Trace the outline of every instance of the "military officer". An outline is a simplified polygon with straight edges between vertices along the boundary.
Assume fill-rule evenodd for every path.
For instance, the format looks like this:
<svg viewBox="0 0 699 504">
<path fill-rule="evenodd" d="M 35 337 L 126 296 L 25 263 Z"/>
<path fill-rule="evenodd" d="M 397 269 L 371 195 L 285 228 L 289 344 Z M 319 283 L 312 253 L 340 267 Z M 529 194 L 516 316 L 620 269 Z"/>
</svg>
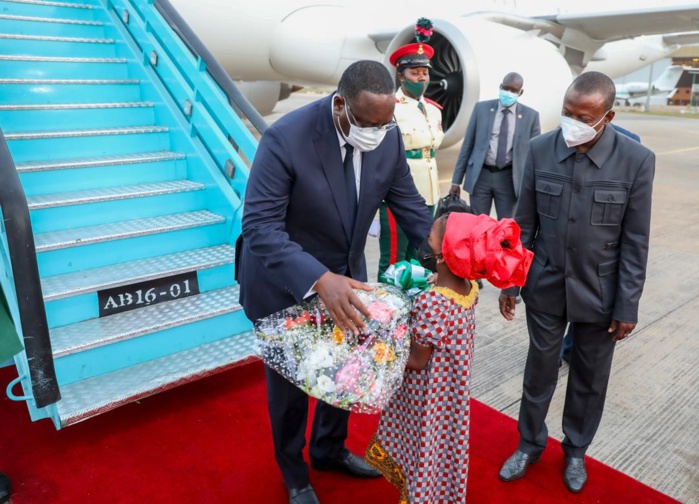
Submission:
<svg viewBox="0 0 699 504">
<path fill-rule="evenodd" d="M 418 190 L 432 212 L 439 198 L 439 185 L 436 161 L 434 157 L 435 151 L 440 145 L 444 136 L 442 125 L 441 106 L 424 96 L 430 79 L 429 71 L 431 67 L 430 60 L 434 54 L 433 48 L 426 43 L 432 35 L 432 24 L 428 19 L 420 18 L 416 27 L 416 42 L 398 48 L 390 57 L 390 63 L 396 67 L 399 86 L 396 95 L 395 118 L 400 128 L 408 162 L 413 179 Z M 389 265 L 402 260 L 417 259 L 416 249 L 411 247 L 405 235 L 384 203 L 379 212 L 381 225 L 379 275 L 383 273 Z"/>
</svg>

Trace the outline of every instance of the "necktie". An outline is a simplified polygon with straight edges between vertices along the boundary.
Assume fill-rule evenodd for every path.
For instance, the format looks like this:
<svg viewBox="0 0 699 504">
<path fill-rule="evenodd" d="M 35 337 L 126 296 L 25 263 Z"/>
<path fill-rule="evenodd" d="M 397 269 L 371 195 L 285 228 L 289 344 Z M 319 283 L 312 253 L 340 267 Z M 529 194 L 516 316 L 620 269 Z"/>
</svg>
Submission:
<svg viewBox="0 0 699 504">
<path fill-rule="evenodd" d="M 509 109 L 506 108 L 502 110 L 503 115 L 498 138 L 498 144 L 496 156 L 496 167 L 501 169 L 506 166 L 506 160 L 508 137 L 509 123 L 508 119 Z"/>
<path fill-rule="evenodd" d="M 346 143 L 345 146 L 345 156 L 343 164 L 348 204 L 348 213 L 349 213 L 352 231 L 353 229 L 358 204 L 357 199 L 357 193 L 353 160 L 353 153 L 354 149 L 350 144 Z"/>
<path fill-rule="evenodd" d="M 423 102 L 422 101 L 418 101 L 418 109 L 425 115 L 427 115 L 426 108 Z"/>
</svg>

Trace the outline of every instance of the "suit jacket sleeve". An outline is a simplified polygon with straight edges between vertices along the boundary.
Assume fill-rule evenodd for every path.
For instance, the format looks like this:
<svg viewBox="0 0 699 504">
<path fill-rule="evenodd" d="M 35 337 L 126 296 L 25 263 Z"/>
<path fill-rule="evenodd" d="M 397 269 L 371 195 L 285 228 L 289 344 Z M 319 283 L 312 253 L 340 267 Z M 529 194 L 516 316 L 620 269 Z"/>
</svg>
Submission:
<svg viewBox="0 0 699 504">
<path fill-rule="evenodd" d="M 514 219 L 521 229 L 521 241 L 524 247 L 530 250 L 533 250 L 539 226 L 539 219 L 536 204 L 536 197 L 532 148 L 530 143 L 525 161 L 523 177 L 520 192 L 515 211 Z M 511 296 L 519 295 L 520 287 L 513 287 L 502 292 Z"/>
<path fill-rule="evenodd" d="M 655 169 L 655 155 L 651 152 L 643 162 L 629 193 L 627 208 L 622 222 L 617 293 L 612 318 L 621 322 L 637 323 L 638 318 L 638 307 L 646 276 L 646 269 L 648 256 L 652 195 L 652 186 Z"/>
<path fill-rule="evenodd" d="M 247 185 L 242 228 L 244 239 L 251 253 L 259 259 L 273 278 L 293 295 L 297 302 L 301 302 L 318 278 L 328 270 L 324 265 L 311 255 L 305 252 L 298 243 L 291 241 L 285 227 L 288 204 L 295 174 L 286 161 L 290 158 L 284 140 L 276 129 L 270 128 L 264 135 L 259 145 Z"/>
<path fill-rule="evenodd" d="M 397 142 L 396 149 L 398 153 L 392 182 L 384 200 L 393 214 L 397 222 L 406 235 L 411 245 L 418 248 L 424 239 L 429 235 L 433 220 L 424 199 L 417 190 L 407 162 L 401 133 L 396 136 Z"/>
<path fill-rule="evenodd" d="M 541 134 L 541 130 L 539 113 L 535 111 L 534 112 L 534 119 L 532 122 L 532 126 L 530 134 L 530 139 L 540 135 Z"/>
<path fill-rule="evenodd" d="M 462 185 L 467 169 L 467 164 L 474 146 L 477 127 L 478 103 L 472 112 L 459 155 L 456 164 L 452 180 L 452 184 L 457 185 Z"/>
</svg>

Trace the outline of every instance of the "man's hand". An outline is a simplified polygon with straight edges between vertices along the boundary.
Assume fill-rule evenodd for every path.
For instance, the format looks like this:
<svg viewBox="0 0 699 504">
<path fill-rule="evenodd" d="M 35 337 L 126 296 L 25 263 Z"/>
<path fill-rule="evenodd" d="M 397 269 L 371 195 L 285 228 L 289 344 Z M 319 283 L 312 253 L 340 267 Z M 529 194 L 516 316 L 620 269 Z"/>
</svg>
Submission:
<svg viewBox="0 0 699 504">
<path fill-rule="evenodd" d="M 614 341 L 620 341 L 626 338 L 635 328 L 637 324 L 634 323 L 621 322 L 613 319 L 607 332 L 611 334 Z"/>
<path fill-rule="evenodd" d="M 500 294 L 499 298 L 499 302 L 500 312 L 506 320 L 510 321 L 514 319 L 515 314 L 516 296 L 509 296 L 505 294 Z"/>
<path fill-rule="evenodd" d="M 460 191 L 461 193 L 460 185 L 456 184 L 452 184 L 452 185 L 449 191 L 449 195 L 451 195 L 457 197 L 457 198 L 460 197 Z"/>
<path fill-rule="evenodd" d="M 315 289 L 328 310 L 335 324 L 344 331 L 358 334 L 365 329 L 365 325 L 357 310 L 367 317 L 371 314 L 352 289 L 355 288 L 371 292 L 373 288 L 366 284 L 347 277 L 330 272 L 326 272 L 316 282 Z"/>
</svg>

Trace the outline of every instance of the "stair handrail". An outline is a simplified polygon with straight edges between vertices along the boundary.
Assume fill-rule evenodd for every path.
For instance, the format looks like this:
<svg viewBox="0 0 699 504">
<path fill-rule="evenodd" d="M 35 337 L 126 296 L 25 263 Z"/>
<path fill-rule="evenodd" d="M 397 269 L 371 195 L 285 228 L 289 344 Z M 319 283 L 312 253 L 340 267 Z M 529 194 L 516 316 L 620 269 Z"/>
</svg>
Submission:
<svg viewBox="0 0 699 504">
<path fill-rule="evenodd" d="M 240 91 L 226 71 L 182 17 L 169 0 L 154 0 L 154 5 L 163 18 L 193 54 L 205 63 L 207 71 L 213 80 L 217 83 L 239 115 L 246 117 L 257 131 L 262 135 L 268 126 L 265 120 Z"/>
<path fill-rule="evenodd" d="M 3 215 L 13 279 L 17 300 L 24 346 L 28 362 L 33 397 L 38 409 L 58 402 L 61 397 L 55 370 L 47 319 L 39 275 L 34 238 L 26 196 L 18 176 L 15 165 L 1 128 L 0 129 L 0 207 Z"/>
</svg>

